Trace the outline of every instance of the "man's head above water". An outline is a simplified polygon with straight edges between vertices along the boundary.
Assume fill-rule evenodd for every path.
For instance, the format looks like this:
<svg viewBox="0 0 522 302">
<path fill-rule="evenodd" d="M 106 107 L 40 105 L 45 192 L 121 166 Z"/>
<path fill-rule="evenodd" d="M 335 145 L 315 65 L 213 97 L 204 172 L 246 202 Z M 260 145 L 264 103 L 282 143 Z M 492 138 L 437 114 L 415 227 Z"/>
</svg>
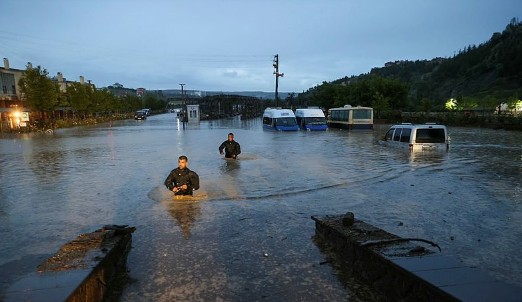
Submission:
<svg viewBox="0 0 522 302">
<path fill-rule="evenodd" d="M 182 155 L 183 156 L 179 156 L 178 161 L 178 168 L 181 169 L 185 169 L 187 167 L 188 159 L 186 156 Z"/>
</svg>

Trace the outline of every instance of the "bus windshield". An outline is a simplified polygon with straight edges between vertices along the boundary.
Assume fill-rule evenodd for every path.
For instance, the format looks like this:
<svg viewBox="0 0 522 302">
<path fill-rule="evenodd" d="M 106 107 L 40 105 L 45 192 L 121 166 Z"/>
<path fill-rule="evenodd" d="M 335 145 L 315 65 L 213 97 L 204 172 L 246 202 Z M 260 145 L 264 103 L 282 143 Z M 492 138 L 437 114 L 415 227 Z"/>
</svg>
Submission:
<svg viewBox="0 0 522 302">
<path fill-rule="evenodd" d="M 276 119 L 276 126 L 292 126 L 297 125 L 296 120 L 294 117 L 282 117 Z"/>
<path fill-rule="evenodd" d="M 305 117 L 304 120 L 305 124 L 315 124 L 319 125 L 326 124 L 326 121 L 324 117 Z"/>
</svg>

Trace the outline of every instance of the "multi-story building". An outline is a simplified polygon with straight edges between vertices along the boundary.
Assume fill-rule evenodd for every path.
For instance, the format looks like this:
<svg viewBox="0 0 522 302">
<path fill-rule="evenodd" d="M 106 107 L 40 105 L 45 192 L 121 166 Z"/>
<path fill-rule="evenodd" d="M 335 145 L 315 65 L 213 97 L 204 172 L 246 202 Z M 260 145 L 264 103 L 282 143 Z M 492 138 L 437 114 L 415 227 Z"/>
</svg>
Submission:
<svg viewBox="0 0 522 302">
<path fill-rule="evenodd" d="M 25 103 L 22 97 L 18 84 L 24 70 L 10 68 L 8 59 L 3 57 L 3 67 L 0 67 L 0 132 L 5 128 L 12 128 L 14 123 L 19 125 L 21 120 L 20 112 L 28 111 L 24 107 Z M 26 119 L 28 115 L 24 113 L 24 119 Z"/>
<path fill-rule="evenodd" d="M 0 108 L 4 109 L 16 107 L 23 108 L 23 101 L 19 87 L 18 83 L 23 74 L 24 70 L 10 68 L 9 64 L 9 60 L 7 58 L 3 58 L 3 67 L 0 67 Z"/>
<path fill-rule="evenodd" d="M 18 69 L 14 69 L 9 66 L 9 61 L 7 58 L 3 58 L 3 67 L 0 67 L 0 132 L 5 128 L 13 128 L 23 126 L 29 121 L 29 109 L 26 107 L 26 103 L 19 86 L 19 82 L 25 70 Z M 67 88 L 72 82 L 65 79 L 60 71 L 56 76 L 51 79 L 56 82 L 61 92 L 66 92 Z M 90 80 L 86 82 L 83 76 L 80 76 L 79 83 L 89 85 L 95 88 Z M 62 113 L 66 110 L 72 110 L 69 108 L 55 108 Z M 28 63 L 28 67 L 32 68 L 31 63 Z"/>
</svg>

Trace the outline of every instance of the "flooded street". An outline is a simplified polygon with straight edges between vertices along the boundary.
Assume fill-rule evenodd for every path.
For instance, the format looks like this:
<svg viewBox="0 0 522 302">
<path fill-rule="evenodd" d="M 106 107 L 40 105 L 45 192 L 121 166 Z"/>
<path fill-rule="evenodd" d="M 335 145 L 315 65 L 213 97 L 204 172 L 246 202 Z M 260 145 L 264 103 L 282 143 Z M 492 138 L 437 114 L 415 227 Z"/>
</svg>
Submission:
<svg viewBox="0 0 522 302">
<path fill-rule="evenodd" d="M 377 141 L 387 130 L 388 126 L 376 125 L 374 132 L 351 132 L 332 129 L 326 132 L 295 132 L 287 133 L 263 131 L 260 119 L 242 121 L 238 119 L 206 121 L 183 128 L 172 113 L 150 117 L 145 121 L 128 120 L 94 126 L 57 130 L 54 135 L 31 134 L 15 135 L 0 134 L 0 285 L 0 293 L 80 233 L 90 232 L 106 224 L 128 224 L 137 228 L 128 260 L 131 282 L 122 294 L 121 301 L 220 300 L 227 301 L 298 301 L 379 300 L 365 286 L 334 270 L 313 240 L 315 228 L 310 216 L 354 212 L 356 217 L 400 236 L 422 238 L 439 243 L 444 254 L 453 255 L 467 264 L 476 266 L 502 280 L 522 287 L 522 182 L 522 133 L 472 128 L 449 128 L 452 143 L 448 154 L 419 155 L 379 145 Z M 179 154 L 189 156 L 188 166 L 200 175 L 201 188 L 192 199 L 174 199 L 162 184 L 170 171 L 176 167 Z M 243 149 L 239 161 L 224 160 L 217 149 L 231 131 Z"/>
</svg>

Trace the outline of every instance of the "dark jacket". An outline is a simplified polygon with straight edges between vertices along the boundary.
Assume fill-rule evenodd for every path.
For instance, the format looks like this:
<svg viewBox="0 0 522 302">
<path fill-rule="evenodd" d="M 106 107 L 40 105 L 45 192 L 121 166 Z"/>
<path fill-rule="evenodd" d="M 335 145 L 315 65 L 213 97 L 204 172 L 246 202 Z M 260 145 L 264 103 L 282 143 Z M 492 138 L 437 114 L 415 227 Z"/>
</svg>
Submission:
<svg viewBox="0 0 522 302">
<path fill-rule="evenodd" d="M 164 183 L 167 188 L 172 191 L 173 187 L 180 187 L 183 185 L 187 185 L 187 190 L 182 190 L 175 193 L 177 195 L 192 195 L 194 190 L 199 189 L 199 176 L 195 172 L 190 170 L 186 168 L 182 170 L 177 168 L 172 170 L 166 179 Z"/>
<path fill-rule="evenodd" d="M 225 151 L 225 157 L 230 158 L 234 158 L 241 153 L 240 144 L 233 140 L 232 141 L 226 140 L 220 145 L 219 150 L 220 153 L 223 152 L 223 148 Z"/>
</svg>

